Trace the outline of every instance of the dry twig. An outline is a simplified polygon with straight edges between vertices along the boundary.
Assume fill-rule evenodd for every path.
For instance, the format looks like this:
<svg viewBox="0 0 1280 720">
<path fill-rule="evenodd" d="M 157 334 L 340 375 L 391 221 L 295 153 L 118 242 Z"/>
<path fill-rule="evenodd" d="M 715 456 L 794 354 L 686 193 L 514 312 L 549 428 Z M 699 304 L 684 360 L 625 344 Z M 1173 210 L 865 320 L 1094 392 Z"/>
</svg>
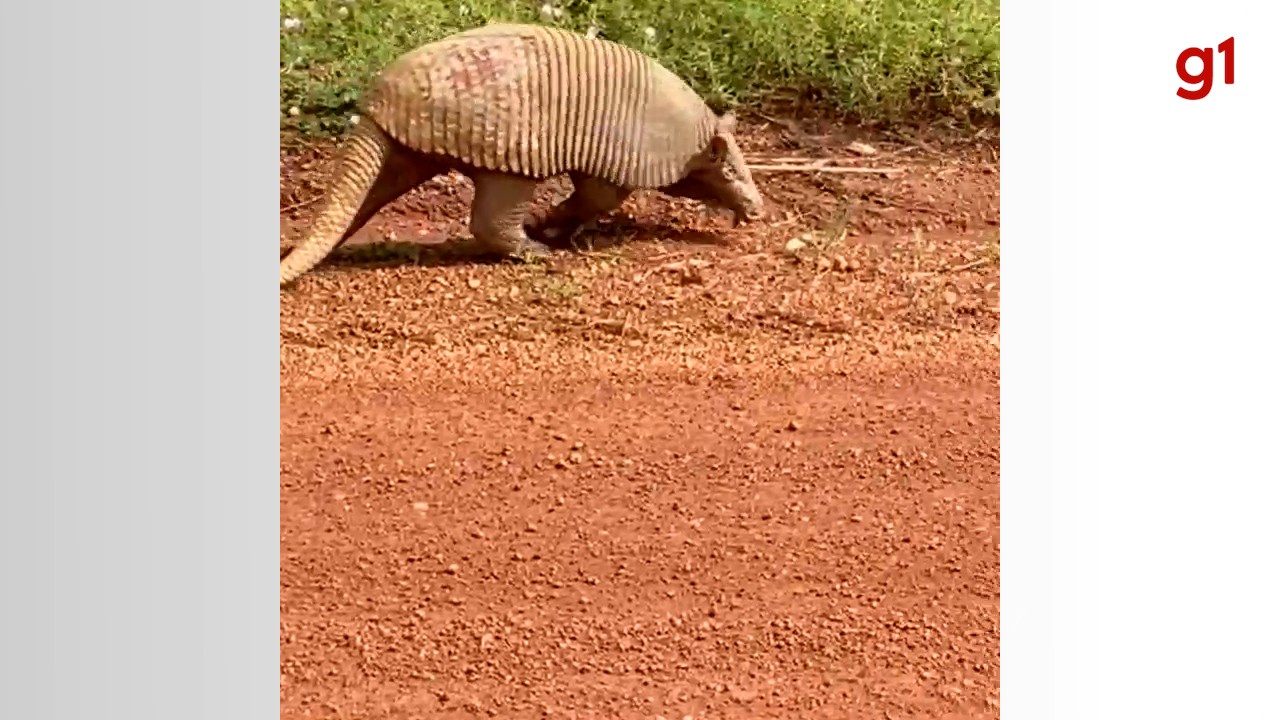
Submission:
<svg viewBox="0 0 1280 720">
<path fill-rule="evenodd" d="M 976 269 L 985 266 L 990 262 L 990 258 L 979 258 L 979 259 L 954 267 L 946 268 L 940 271 L 941 272 L 953 273 Z"/>
<path fill-rule="evenodd" d="M 855 174 L 892 175 L 904 173 L 906 168 L 879 168 L 836 166 L 828 166 L 818 163 L 807 165 L 778 164 L 768 165 L 747 165 L 748 169 L 754 172 L 810 172 L 840 174 Z"/>
</svg>

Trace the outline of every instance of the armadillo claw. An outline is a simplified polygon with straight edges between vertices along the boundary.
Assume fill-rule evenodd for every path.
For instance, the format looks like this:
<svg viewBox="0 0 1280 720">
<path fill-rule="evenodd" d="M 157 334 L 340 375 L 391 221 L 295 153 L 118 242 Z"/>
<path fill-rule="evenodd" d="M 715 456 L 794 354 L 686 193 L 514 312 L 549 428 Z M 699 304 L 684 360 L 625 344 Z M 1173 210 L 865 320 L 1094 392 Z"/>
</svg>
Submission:
<svg viewBox="0 0 1280 720">
<path fill-rule="evenodd" d="M 524 230 L 531 242 L 536 242 L 543 244 L 560 240 L 563 233 L 563 229 L 545 222 L 535 224 L 531 223 L 524 226 Z"/>
<path fill-rule="evenodd" d="M 534 224 L 527 224 L 524 228 L 527 236 L 533 241 L 543 245 L 548 248 L 569 249 L 573 244 L 574 240 L 584 232 L 595 228 L 595 221 L 579 222 L 571 219 L 557 224 L 547 220 Z"/>
<path fill-rule="evenodd" d="M 528 262 L 544 258 L 551 256 L 552 252 L 551 248 L 544 244 L 535 240 L 525 238 L 520 241 L 516 246 L 508 255 L 510 259 L 521 262 Z"/>
</svg>

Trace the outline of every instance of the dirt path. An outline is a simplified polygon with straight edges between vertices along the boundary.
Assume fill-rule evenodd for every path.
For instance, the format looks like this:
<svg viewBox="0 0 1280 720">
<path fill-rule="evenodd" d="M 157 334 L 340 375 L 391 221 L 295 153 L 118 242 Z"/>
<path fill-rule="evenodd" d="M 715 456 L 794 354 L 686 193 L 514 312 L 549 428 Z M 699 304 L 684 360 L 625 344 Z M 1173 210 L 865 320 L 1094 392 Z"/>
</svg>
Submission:
<svg viewBox="0 0 1280 720">
<path fill-rule="evenodd" d="M 902 177 L 768 175 L 758 180 L 778 215 L 768 225 L 737 229 L 653 196 L 636 197 L 594 240 L 617 245 L 531 267 L 467 263 L 430 249 L 415 250 L 417 262 L 330 262 L 281 294 L 282 462 L 282 718 L 552 717 L 557 718 L 996 718 L 999 710 L 998 174 L 983 147 L 944 153 L 885 146 L 869 164 L 906 167 Z M 468 186 L 444 180 L 388 210 L 369 234 L 431 239 L 463 233 Z M 318 164 L 290 159 L 281 207 L 311 194 Z M 763 133 L 746 143 L 754 154 L 799 154 Z M 797 259 L 779 252 L 786 239 L 816 233 Z"/>
</svg>

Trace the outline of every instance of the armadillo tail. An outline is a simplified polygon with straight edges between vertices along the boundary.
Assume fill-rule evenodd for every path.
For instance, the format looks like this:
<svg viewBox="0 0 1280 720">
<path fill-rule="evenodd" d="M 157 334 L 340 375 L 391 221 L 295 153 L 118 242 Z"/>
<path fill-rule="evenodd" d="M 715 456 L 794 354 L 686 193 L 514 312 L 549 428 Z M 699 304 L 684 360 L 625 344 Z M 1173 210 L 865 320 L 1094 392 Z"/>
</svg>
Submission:
<svg viewBox="0 0 1280 720">
<path fill-rule="evenodd" d="M 381 170 L 391 154 L 391 141 L 373 122 L 361 122 L 353 129 L 340 152 L 320 209 L 315 216 L 310 233 L 280 262 L 280 283 L 283 287 L 312 269 L 358 227 L 354 227 L 359 212 L 377 181 Z"/>
</svg>

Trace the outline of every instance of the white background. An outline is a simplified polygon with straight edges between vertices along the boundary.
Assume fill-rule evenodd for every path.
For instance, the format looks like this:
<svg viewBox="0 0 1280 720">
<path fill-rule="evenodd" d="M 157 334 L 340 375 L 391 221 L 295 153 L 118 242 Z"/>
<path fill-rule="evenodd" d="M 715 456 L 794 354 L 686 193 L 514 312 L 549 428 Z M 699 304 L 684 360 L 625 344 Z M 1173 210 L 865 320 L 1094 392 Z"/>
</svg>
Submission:
<svg viewBox="0 0 1280 720">
<path fill-rule="evenodd" d="M 1276 492 L 1277 316 L 1280 306 L 1277 181 L 1277 6 L 1220 2 L 1023 2 L 1002 6 L 1002 710 L 1005 718 L 1159 718 L 1276 717 L 1277 600 L 1271 589 L 1276 577 Z M 1186 46 L 1213 47 L 1232 35 L 1236 43 L 1235 85 L 1222 83 L 1223 56 L 1215 57 L 1215 84 L 1207 98 L 1192 102 L 1177 97 L 1176 57 Z"/>
</svg>

